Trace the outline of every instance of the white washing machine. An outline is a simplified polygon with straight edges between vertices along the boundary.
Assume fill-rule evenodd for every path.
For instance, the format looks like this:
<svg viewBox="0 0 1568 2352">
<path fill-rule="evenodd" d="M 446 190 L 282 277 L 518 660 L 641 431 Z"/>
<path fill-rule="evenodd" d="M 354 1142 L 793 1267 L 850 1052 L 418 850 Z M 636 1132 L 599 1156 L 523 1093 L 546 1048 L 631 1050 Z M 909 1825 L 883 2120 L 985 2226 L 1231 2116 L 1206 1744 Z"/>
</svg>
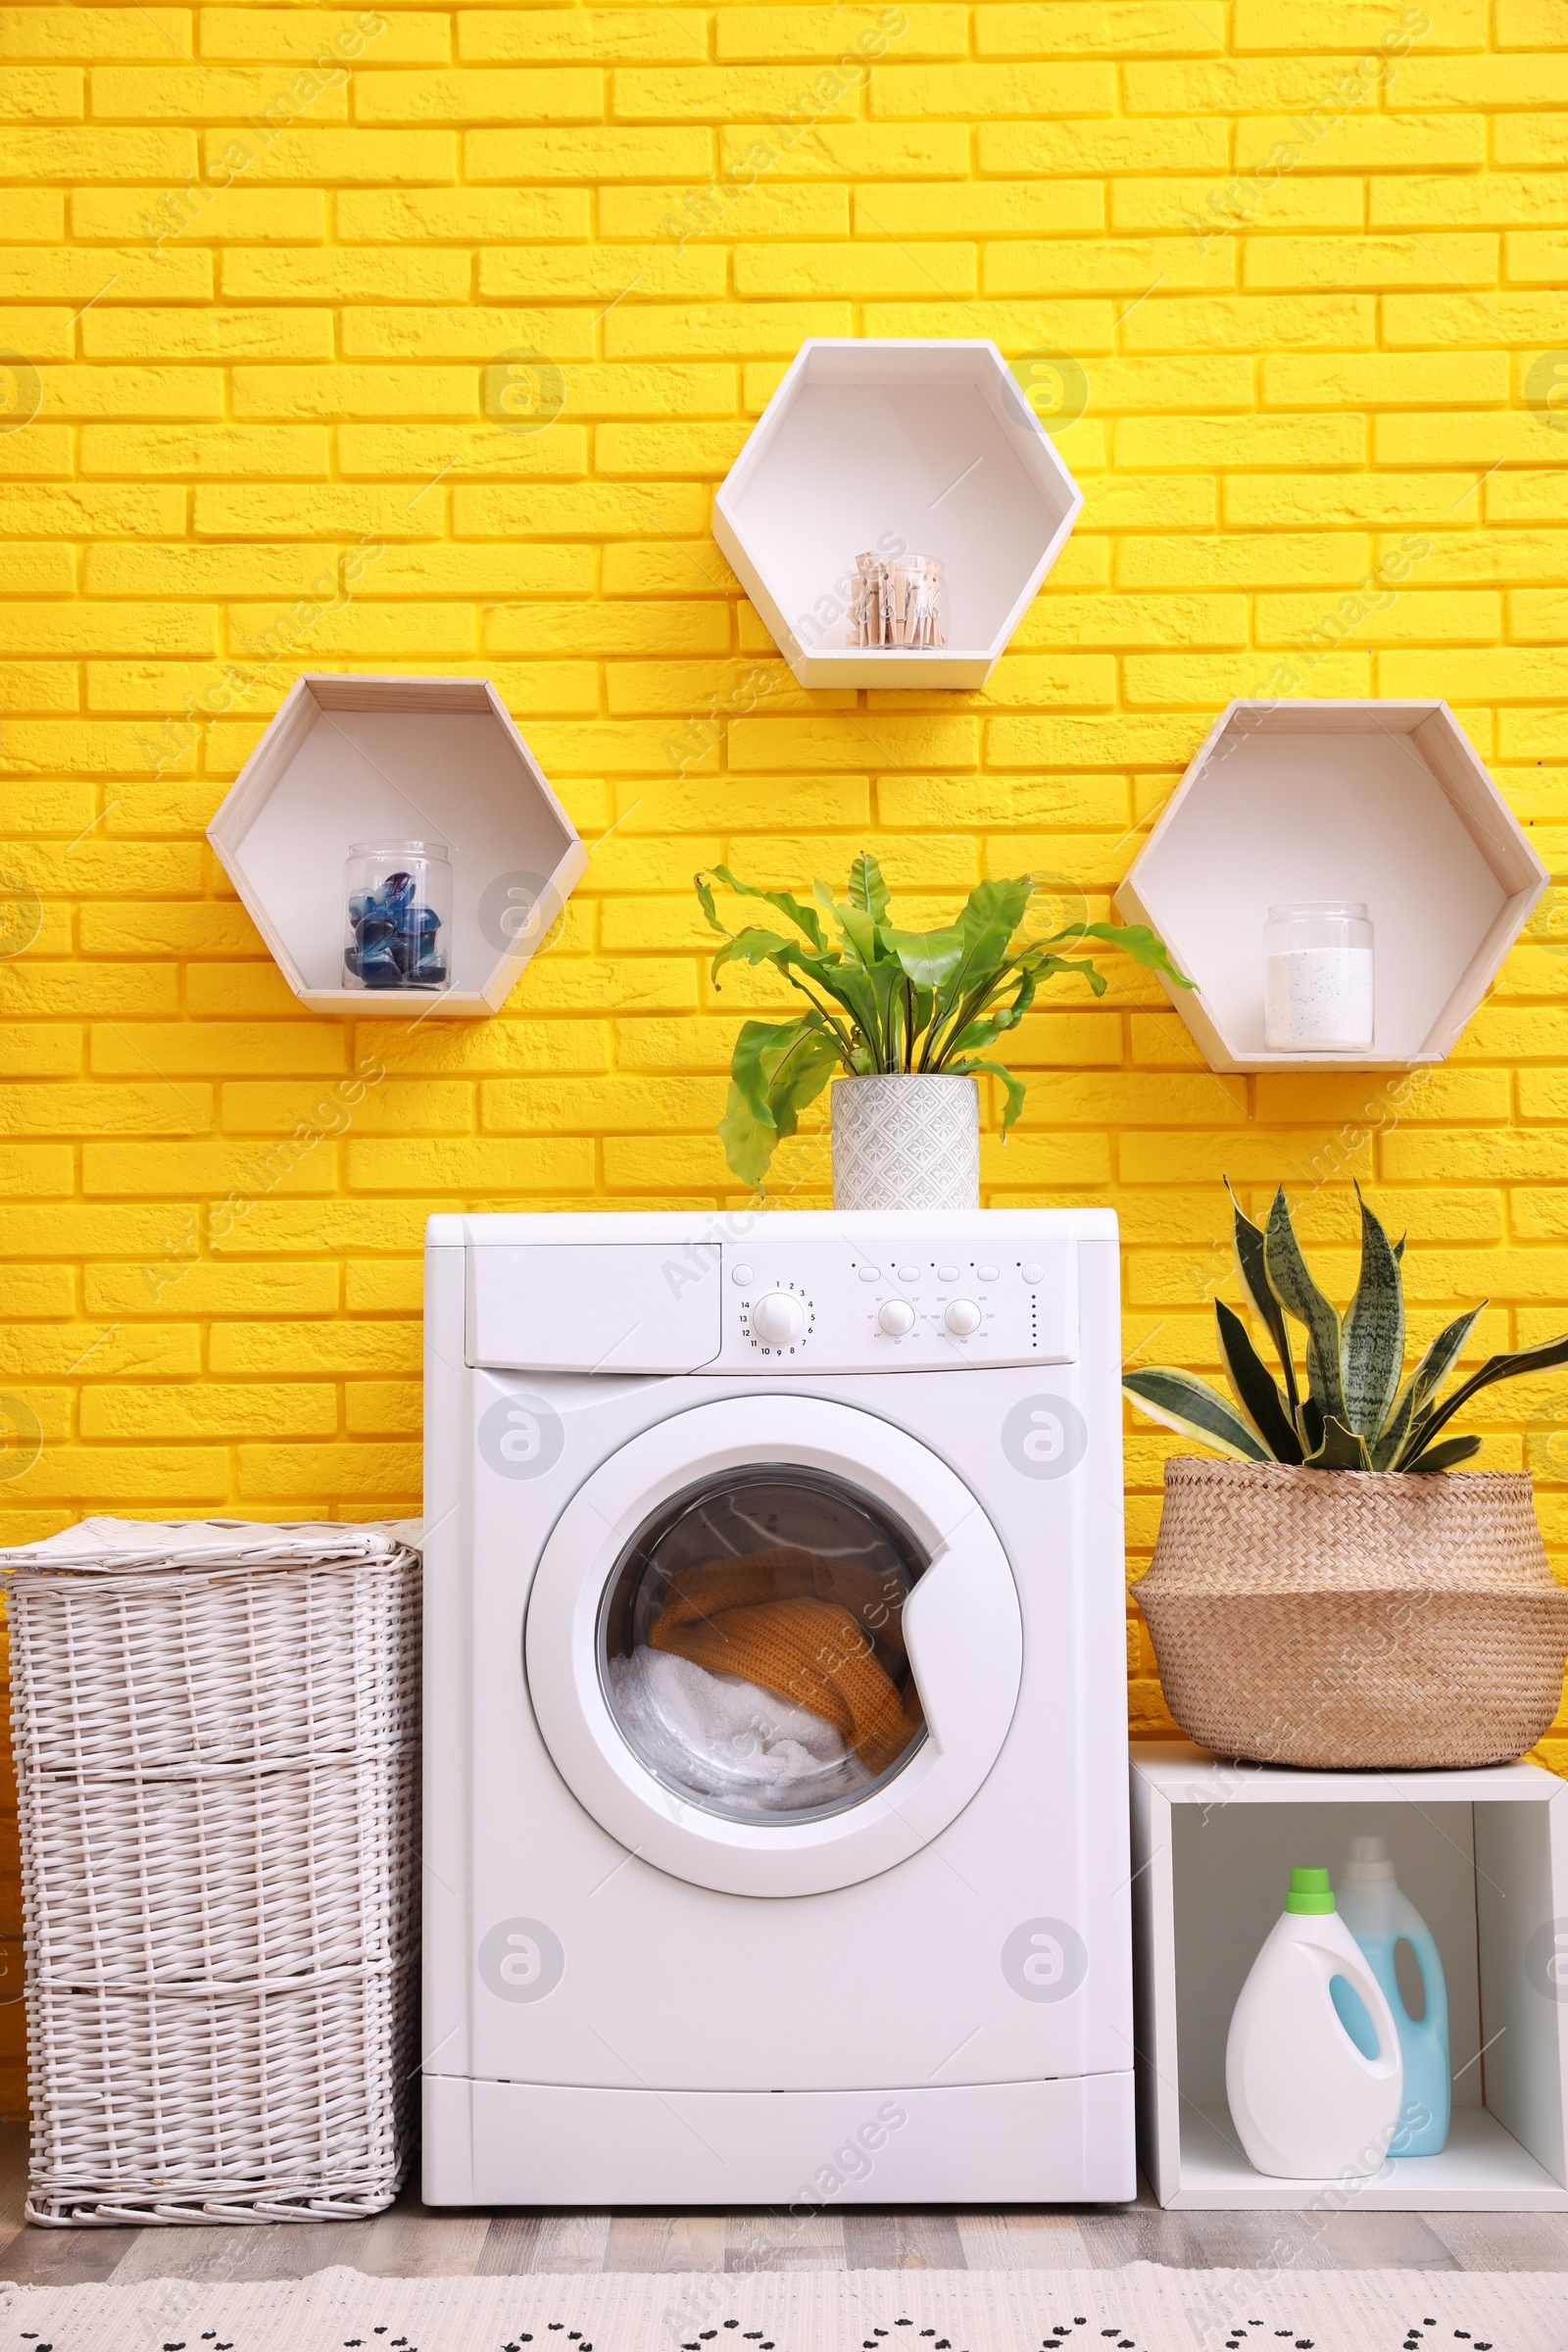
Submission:
<svg viewBox="0 0 1568 2352">
<path fill-rule="evenodd" d="M 1106 1210 L 871 1215 L 830 1213 L 434 1216 L 426 1239 L 423 2197 L 439 2204 L 811 2206 L 1126 2200 L 1135 2195 L 1116 1221 Z"/>
</svg>

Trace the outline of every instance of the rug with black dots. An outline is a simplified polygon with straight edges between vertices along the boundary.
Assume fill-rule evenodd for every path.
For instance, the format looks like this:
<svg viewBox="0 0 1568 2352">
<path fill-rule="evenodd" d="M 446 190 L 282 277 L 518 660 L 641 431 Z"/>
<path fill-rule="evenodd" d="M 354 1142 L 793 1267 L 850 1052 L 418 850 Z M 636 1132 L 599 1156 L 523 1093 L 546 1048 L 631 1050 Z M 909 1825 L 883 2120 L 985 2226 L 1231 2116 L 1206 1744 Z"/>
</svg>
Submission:
<svg viewBox="0 0 1568 2352">
<path fill-rule="evenodd" d="M 231 2284 L 179 2280 L 31 2288 L 0 2283 L 0 2352 L 1568 2352 L 1568 2275 L 1397 2271 L 1258 2273 L 1182 2270 L 1143 2263 L 1106 2271 L 877 2271 L 393 2279 L 335 2268 L 302 2280 Z"/>
</svg>

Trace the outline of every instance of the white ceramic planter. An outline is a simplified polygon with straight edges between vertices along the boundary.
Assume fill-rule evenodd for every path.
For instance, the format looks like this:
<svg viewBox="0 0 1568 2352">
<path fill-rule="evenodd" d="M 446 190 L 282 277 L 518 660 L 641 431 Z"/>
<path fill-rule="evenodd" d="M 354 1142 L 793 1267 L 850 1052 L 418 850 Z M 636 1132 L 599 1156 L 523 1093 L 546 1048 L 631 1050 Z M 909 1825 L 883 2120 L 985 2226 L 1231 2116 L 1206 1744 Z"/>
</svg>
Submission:
<svg viewBox="0 0 1568 2352">
<path fill-rule="evenodd" d="M 837 1078 L 831 1089 L 833 1190 L 836 1210 L 976 1210 L 979 1205 L 979 1106 L 976 1080 L 967 1076 L 912 1074 Z"/>
</svg>

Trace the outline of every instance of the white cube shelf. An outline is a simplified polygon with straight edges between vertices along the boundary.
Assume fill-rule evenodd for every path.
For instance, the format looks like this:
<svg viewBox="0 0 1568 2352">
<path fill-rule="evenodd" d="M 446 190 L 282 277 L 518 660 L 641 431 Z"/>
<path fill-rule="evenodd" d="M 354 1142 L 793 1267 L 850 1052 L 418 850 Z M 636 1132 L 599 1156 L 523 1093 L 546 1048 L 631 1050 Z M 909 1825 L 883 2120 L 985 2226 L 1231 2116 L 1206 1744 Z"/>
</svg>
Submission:
<svg viewBox="0 0 1568 2352">
<path fill-rule="evenodd" d="M 1133 1891 L 1140 2163 L 1161 2206 L 1192 2209 L 1568 2211 L 1568 1786 L 1531 1764 L 1453 1772 L 1324 1773 L 1223 1763 L 1185 1742 L 1132 1747 Z M 1338 1884 L 1351 1834 L 1384 1836 L 1401 1886 L 1434 1932 L 1448 1992 L 1453 2106 L 1448 2143 L 1438 2157 L 1392 2159 L 1368 2180 L 1283 2180 L 1255 2173 L 1243 2153 L 1225 2096 L 1225 2048 L 1231 2015 L 1252 1962 L 1283 1908 L 1291 1866 L 1324 1865 Z"/>
<path fill-rule="evenodd" d="M 995 344 L 988 340 L 810 339 L 804 343 L 715 497 L 714 535 L 799 682 L 808 687 L 978 687 L 986 680 L 1057 555 L 1081 508 L 1082 495 Z M 846 646 L 850 578 L 858 553 L 901 544 L 908 555 L 937 558 L 944 564 L 944 648 L 906 649 Z"/>
<path fill-rule="evenodd" d="M 582 843 L 489 680 L 303 674 L 294 685 L 209 825 L 208 839 L 292 989 L 312 1009 L 360 1015 L 480 1017 L 500 1008 L 588 863 Z M 450 987 L 445 991 L 351 989 L 343 982 L 343 869 L 351 842 L 384 837 L 439 840 L 448 846 L 453 872 Z"/>
<path fill-rule="evenodd" d="M 1155 928 L 1198 992 L 1166 990 L 1213 1069 L 1254 1071 L 1299 1067 L 1410 1067 L 1444 1060 L 1482 999 L 1549 879 L 1546 870 L 1446 702 L 1358 700 L 1308 702 L 1233 701 L 1208 734 L 1114 898 L 1119 914 Z M 1372 1050 L 1286 1053 L 1264 1047 L 1264 927 L 1270 905 L 1317 900 L 1365 902 L 1375 929 L 1375 1030 Z"/>
</svg>

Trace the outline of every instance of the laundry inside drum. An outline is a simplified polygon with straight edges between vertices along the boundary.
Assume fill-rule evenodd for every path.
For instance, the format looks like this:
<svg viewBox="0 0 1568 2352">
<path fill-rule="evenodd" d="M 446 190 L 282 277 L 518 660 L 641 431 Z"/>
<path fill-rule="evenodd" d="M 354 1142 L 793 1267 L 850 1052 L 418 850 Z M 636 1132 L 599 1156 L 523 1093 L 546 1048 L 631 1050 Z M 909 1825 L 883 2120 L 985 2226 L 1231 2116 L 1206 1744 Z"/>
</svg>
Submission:
<svg viewBox="0 0 1568 2352">
<path fill-rule="evenodd" d="M 904 1602 L 930 1561 L 912 1535 L 873 1498 L 829 1474 L 771 1465 L 718 1475 L 689 1489 L 647 1521 L 623 1552 L 606 1587 L 599 1620 L 599 1666 L 604 1694 L 623 1739 L 658 1779 L 687 1800 L 738 1820 L 798 1821 L 855 1805 L 901 1771 L 926 1736 L 923 1710 L 903 1642 Z"/>
</svg>

